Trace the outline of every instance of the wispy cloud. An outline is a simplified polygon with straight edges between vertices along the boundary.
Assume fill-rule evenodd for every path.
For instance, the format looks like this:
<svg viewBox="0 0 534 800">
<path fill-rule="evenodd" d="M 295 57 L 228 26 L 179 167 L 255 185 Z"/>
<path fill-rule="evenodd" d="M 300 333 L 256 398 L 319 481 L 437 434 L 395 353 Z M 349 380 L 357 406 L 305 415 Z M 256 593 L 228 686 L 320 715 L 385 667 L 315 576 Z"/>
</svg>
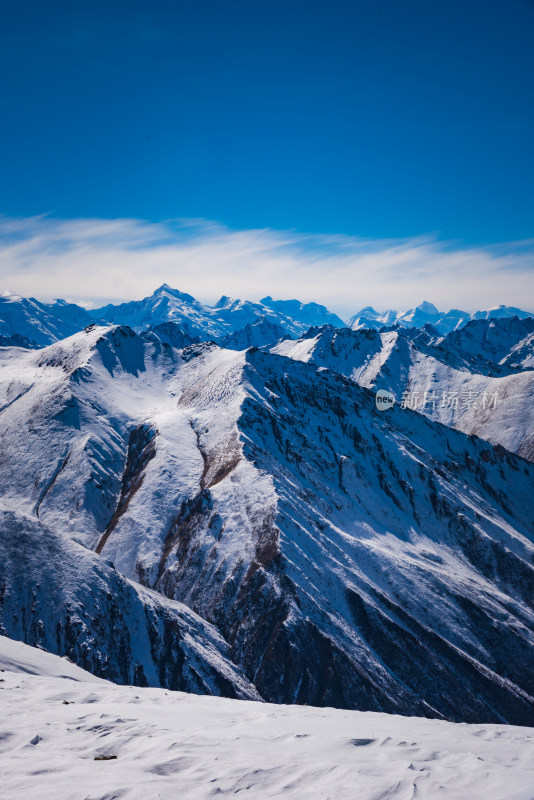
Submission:
<svg viewBox="0 0 534 800">
<path fill-rule="evenodd" d="M 297 297 L 302 300 L 322 302 L 345 318 L 363 306 L 406 308 L 428 298 L 441 309 L 456 307 L 472 310 L 502 303 L 534 310 L 534 240 L 487 247 L 469 248 L 427 237 L 398 240 L 372 240 L 346 236 L 300 234 L 293 231 L 255 230 L 231 230 L 207 220 L 176 220 L 154 223 L 133 219 L 85 219 L 61 220 L 46 216 L 22 219 L 0 218 L 0 280 L 3 288 L 41 299 L 61 297 L 94 305 L 146 296 L 164 281 L 211 304 L 222 294 L 256 300 L 267 294 L 277 298 Z"/>
</svg>

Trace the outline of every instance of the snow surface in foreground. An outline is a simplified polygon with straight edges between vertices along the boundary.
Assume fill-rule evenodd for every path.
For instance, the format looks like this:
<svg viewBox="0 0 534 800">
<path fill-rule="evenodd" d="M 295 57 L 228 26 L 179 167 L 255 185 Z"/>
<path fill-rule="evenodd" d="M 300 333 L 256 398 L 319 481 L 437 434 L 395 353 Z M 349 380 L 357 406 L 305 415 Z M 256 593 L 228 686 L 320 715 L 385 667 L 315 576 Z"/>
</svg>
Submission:
<svg viewBox="0 0 534 800">
<path fill-rule="evenodd" d="M 179 800 L 239 795 L 254 798 L 397 800 L 446 798 L 450 800 L 532 800 L 534 796 L 534 729 L 499 725 L 473 725 L 371 713 L 256 703 L 115 685 L 98 679 L 60 658 L 0 636 L 0 757 L 3 775 L 0 790 L 1 800 L 109 800 L 113 798 Z"/>
</svg>

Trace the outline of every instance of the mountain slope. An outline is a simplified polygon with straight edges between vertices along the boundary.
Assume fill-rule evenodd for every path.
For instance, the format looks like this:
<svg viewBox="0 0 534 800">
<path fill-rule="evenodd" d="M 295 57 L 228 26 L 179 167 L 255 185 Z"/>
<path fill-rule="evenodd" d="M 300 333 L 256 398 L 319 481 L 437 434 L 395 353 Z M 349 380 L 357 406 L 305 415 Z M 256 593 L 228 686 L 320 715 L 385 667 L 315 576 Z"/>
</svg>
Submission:
<svg viewBox="0 0 534 800">
<path fill-rule="evenodd" d="M 529 504 L 534 486 L 534 466 L 519 457 L 397 407 L 386 414 L 377 414 L 372 393 L 330 371 L 260 351 L 232 352 L 205 343 L 179 351 L 160 343 L 147 342 L 126 328 L 92 330 L 36 353 L 0 352 L 2 462 L 0 468 L 6 503 L 94 549 L 126 576 L 186 605 L 218 628 L 229 643 L 229 654 L 265 699 L 468 720 L 532 723 L 534 716 L 532 657 L 534 641 L 534 528 Z"/>
<path fill-rule="evenodd" d="M 488 362 L 510 366 L 513 360 L 511 352 L 517 352 L 518 348 L 527 348 L 527 341 L 532 343 L 532 335 L 534 331 L 534 317 L 528 317 L 521 319 L 517 317 L 497 319 L 478 319 L 470 322 L 459 330 L 450 333 L 437 343 L 444 352 L 454 353 L 471 363 L 476 359 L 483 359 Z M 518 371 L 527 367 L 520 359 L 515 361 L 515 368 Z M 534 346 L 530 344 L 530 356 L 534 362 Z"/>
<path fill-rule="evenodd" d="M 290 338 L 285 329 L 281 326 L 264 317 L 260 317 L 252 324 L 247 324 L 244 328 L 220 338 L 217 343 L 223 348 L 235 350 L 242 350 L 251 347 L 262 347 L 273 346 L 281 339 Z"/>
<path fill-rule="evenodd" d="M 199 343 L 200 339 L 190 334 L 177 323 L 173 322 L 164 322 L 150 327 L 141 334 L 146 341 L 159 342 L 163 344 L 167 344 L 177 349 L 182 349 L 193 344 Z"/>
<path fill-rule="evenodd" d="M 533 324 L 529 321 L 498 320 L 472 322 L 465 328 L 443 338 L 435 337 L 436 345 L 429 344 L 433 339 L 423 330 L 358 330 L 311 329 L 306 336 L 296 341 L 284 341 L 272 348 L 272 352 L 333 370 L 368 388 L 389 390 L 401 401 L 431 418 L 470 434 L 475 434 L 534 461 L 534 371 L 521 369 L 522 364 L 528 364 L 532 353 L 529 336 L 519 342 L 520 350 L 514 350 L 514 341 Z M 486 351 L 496 354 L 511 353 L 498 364 L 485 359 L 482 338 L 486 343 Z M 520 365 L 512 365 L 513 357 Z"/>
<path fill-rule="evenodd" d="M 0 583 L 2 599 L 0 606 L 0 633 L 67 657 L 96 675 L 119 683 L 160 686 L 193 692 L 257 699 L 258 695 L 228 658 L 228 645 L 214 629 L 179 603 L 174 603 L 122 577 L 112 565 L 34 518 L 0 508 Z"/>
</svg>

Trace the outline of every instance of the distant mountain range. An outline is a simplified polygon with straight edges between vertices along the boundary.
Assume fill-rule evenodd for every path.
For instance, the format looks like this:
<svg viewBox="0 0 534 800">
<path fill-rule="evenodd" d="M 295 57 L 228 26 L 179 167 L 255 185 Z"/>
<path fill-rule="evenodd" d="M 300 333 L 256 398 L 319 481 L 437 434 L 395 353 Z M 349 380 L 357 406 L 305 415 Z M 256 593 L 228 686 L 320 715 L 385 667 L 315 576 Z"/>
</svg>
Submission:
<svg viewBox="0 0 534 800">
<path fill-rule="evenodd" d="M 418 306 L 403 312 L 392 311 L 378 312 L 371 307 L 364 308 L 351 317 L 346 326 L 356 331 L 363 328 L 370 328 L 378 330 L 382 328 L 395 325 L 406 328 L 419 328 L 429 324 L 433 326 L 438 333 L 445 334 L 462 327 L 472 320 L 485 319 L 497 319 L 517 317 L 521 319 L 534 315 L 518 308 L 501 305 L 490 309 L 470 313 L 456 309 L 445 312 L 441 312 L 431 303 L 425 301 Z"/>
<path fill-rule="evenodd" d="M 310 328 L 325 325 L 342 328 L 379 330 L 384 327 L 420 328 L 430 324 L 437 334 L 443 335 L 461 328 L 472 320 L 516 317 L 523 319 L 534 315 L 517 308 L 502 306 L 472 314 L 457 310 L 441 313 L 431 303 L 425 302 L 405 312 L 388 311 L 379 313 L 370 307 L 364 308 L 346 322 L 325 307 L 316 303 L 302 303 L 297 300 L 274 300 L 269 295 L 257 303 L 223 296 L 214 306 L 205 305 L 190 295 L 163 284 L 150 296 L 140 300 L 88 310 L 77 305 L 60 300 L 50 303 L 43 303 L 33 298 L 23 298 L 7 291 L 0 295 L 0 346 L 43 347 L 82 330 L 91 323 L 127 325 L 139 333 L 168 322 L 177 323 L 184 334 L 195 340 L 219 340 L 262 320 L 282 330 L 284 335 L 299 337 Z"/>
<path fill-rule="evenodd" d="M 24 298 L 10 292 L 0 293 L 0 336 L 7 338 L 15 336 L 21 337 L 31 347 L 42 347 L 78 332 L 94 321 L 93 317 L 83 308 L 77 305 L 58 300 L 52 303 L 42 303 L 33 298 Z"/>
</svg>

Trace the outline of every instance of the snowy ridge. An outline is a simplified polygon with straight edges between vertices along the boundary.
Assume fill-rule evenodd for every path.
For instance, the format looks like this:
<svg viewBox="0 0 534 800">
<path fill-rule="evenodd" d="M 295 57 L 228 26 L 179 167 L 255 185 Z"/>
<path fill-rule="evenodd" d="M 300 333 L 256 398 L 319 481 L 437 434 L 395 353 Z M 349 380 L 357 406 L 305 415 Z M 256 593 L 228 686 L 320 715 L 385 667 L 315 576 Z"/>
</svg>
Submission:
<svg viewBox="0 0 534 800">
<path fill-rule="evenodd" d="M 394 394 L 399 402 L 404 398 L 408 405 L 431 418 L 470 434 L 475 434 L 530 459 L 534 460 L 534 371 L 528 367 L 534 357 L 534 338 L 530 332 L 534 324 L 532 320 L 503 319 L 474 321 L 445 337 L 432 336 L 423 329 L 363 330 L 336 330 L 328 327 L 310 330 L 307 335 L 296 341 L 286 340 L 272 348 L 272 352 L 337 372 L 367 388 L 388 390 Z"/>
<path fill-rule="evenodd" d="M 98 800 L 111 797 L 134 800 L 156 797 L 166 800 L 203 800 L 214 796 L 229 797 L 244 792 L 260 800 L 303 797 L 373 800 L 416 796 L 424 800 L 531 800 L 534 776 L 532 762 L 532 729 L 497 725 L 457 725 L 447 722 L 350 711 L 282 706 L 196 696 L 154 689 L 119 687 L 98 680 L 61 659 L 0 637 L 0 691 L 3 713 L 0 722 L 0 737 L 3 768 L 2 789 L 4 800 L 80 800 L 80 787 L 90 787 L 91 797 Z"/>
</svg>

